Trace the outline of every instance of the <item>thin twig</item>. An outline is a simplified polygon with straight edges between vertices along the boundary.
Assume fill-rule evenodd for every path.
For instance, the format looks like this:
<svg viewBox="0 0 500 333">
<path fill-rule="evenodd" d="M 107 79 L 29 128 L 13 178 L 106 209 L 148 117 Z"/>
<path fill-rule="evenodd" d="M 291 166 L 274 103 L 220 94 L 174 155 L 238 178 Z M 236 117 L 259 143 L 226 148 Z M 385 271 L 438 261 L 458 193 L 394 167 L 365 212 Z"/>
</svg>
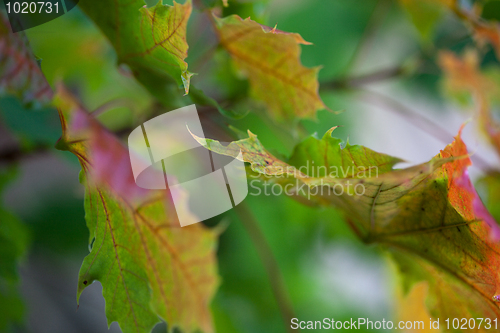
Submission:
<svg viewBox="0 0 500 333">
<path fill-rule="evenodd" d="M 288 332 L 293 332 L 290 325 L 292 318 L 296 318 L 282 275 L 277 262 L 267 241 L 258 224 L 254 218 L 250 210 L 245 203 L 240 203 L 235 209 L 242 223 L 249 235 L 267 272 L 273 293 L 278 305 Z"/>
<path fill-rule="evenodd" d="M 404 69 L 401 65 L 397 67 L 384 69 L 380 70 L 370 73 L 357 76 L 350 77 L 346 77 L 325 82 L 320 84 L 320 89 L 344 89 L 355 88 L 372 83 L 376 83 L 392 79 L 397 78 L 404 74 Z"/>
</svg>

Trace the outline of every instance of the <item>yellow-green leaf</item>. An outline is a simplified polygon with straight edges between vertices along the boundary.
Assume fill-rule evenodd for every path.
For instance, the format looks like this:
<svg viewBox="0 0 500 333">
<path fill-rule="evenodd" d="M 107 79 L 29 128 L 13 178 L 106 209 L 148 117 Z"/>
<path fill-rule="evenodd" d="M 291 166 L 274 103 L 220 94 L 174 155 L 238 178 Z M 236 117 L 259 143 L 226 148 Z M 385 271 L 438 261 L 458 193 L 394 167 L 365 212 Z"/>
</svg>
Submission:
<svg viewBox="0 0 500 333">
<path fill-rule="evenodd" d="M 165 78 L 172 77 L 178 85 L 183 86 L 186 94 L 189 92 L 189 87 L 191 74 L 187 69 L 188 65 L 184 60 L 187 56 L 188 45 L 186 41 L 186 26 L 192 10 L 191 0 L 187 0 L 184 6 L 175 2 L 173 6 L 163 5 L 161 0 L 154 6 L 147 9 L 143 0 L 102 0 L 97 2 L 87 1 L 82 1 L 80 6 L 99 27 L 112 43 L 118 55 L 118 62 L 127 64 L 139 78 L 143 75 L 158 76 Z"/>
<path fill-rule="evenodd" d="M 289 33 L 261 25 L 249 18 L 243 20 L 238 15 L 232 15 L 222 19 L 216 18 L 221 44 L 229 53 L 237 66 L 249 80 L 253 97 L 265 103 L 270 114 L 275 118 L 281 120 L 294 120 L 298 118 L 315 118 L 316 111 L 327 108 L 319 97 L 317 75 L 320 67 L 310 68 L 304 67 L 300 61 L 300 44 L 309 44 L 298 33 Z"/>
</svg>

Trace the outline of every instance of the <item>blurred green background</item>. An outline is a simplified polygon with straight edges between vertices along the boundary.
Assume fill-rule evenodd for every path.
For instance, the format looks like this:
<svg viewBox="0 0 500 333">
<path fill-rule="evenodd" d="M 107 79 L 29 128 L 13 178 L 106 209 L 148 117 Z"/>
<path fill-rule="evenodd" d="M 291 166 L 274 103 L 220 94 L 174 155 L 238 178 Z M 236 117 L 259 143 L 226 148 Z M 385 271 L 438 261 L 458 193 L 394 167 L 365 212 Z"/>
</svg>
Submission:
<svg viewBox="0 0 500 333">
<path fill-rule="evenodd" d="M 202 120 L 219 126 L 205 126 L 207 137 L 235 138 L 227 125 L 257 134 L 264 145 L 278 154 L 289 156 L 295 144 L 307 135 L 315 133 L 320 136 L 332 126 L 341 125 L 333 134 L 337 137 L 406 159 L 411 164 L 427 161 L 448 143 L 430 134 L 423 124 L 406 119 L 386 105 L 388 100 L 373 98 L 372 90 L 394 98 L 440 124 L 454 135 L 462 122 L 470 116 L 444 100 L 440 91 L 440 73 L 436 63 L 436 50 L 445 48 L 459 52 L 472 43 L 465 26 L 456 19 L 447 14 L 436 23 L 436 32 L 430 35 L 415 28 L 407 12 L 394 0 L 239 0 L 230 2 L 223 15 L 235 13 L 285 31 L 297 32 L 314 45 L 302 47 L 302 63 L 309 67 L 323 65 L 319 77 L 322 99 L 331 109 L 344 112 L 337 114 L 324 110 L 318 113 L 318 121 L 303 120 L 295 129 L 274 122 L 260 109 L 241 97 L 248 88 L 245 82 L 235 76 L 223 51 L 215 48 L 215 38 L 203 13 L 195 9 L 188 25 L 189 70 L 198 74 L 191 83 L 218 98 L 230 97 L 236 110 L 253 109 L 248 115 L 238 120 L 226 118 L 215 110 L 201 109 Z M 88 231 L 84 222 L 83 187 L 78 183 L 79 164 L 73 154 L 56 151 L 53 147 L 61 132 L 57 113 L 51 108 L 30 112 L 13 96 L 0 98 L 0 170 L 6 183 L 2 196 L 3 207 L 23 221 L 30 239 L 28 250 L 20 268 L 20 290 L 25 308 L 24 316 L 6 327 L 8 331 L 49 333 L 106 332 L 107 327 L 100 284 L 95 284 L 83 293 L 77 311 L 76 286 L 79 267 L 88 250 Z M 378 248 L 364 245 L 355 236 L 335 209 L 305 206 L 285 196 L 250 196 L 246 200 L 271 247 L 280 267 L 296 313 L 301 320 L 345 319 L 365 317 L 375 320 L 396 318 L 395 288 L 397 279 L 383 252 Z M 26 31 L 35 55 L 41 59 L 42 69 L 52 87 L 60 79 L 77 94 L 89 110 L 102 110 L 97 119 L 124 139 L 134 127 L 153 116 L 166 111 L 125 68 L 116 66 L 116 56 L 112 47 L 91 21 L 77 7 L 64 16 Z M 220 238 L 218 254 L 222 283 L 213 302 L 213 311 L 217 332 L 286 332 L 267 276 L 253 244 L 234 211 L 230 211 L 210 220 L 211 225 L 223 220 L 229 225 Z M 386 80 L 367 82 L 360 87 L 345 87 L 345 80 L 395 68 L 399 74 Z M 490 150 L 474 141 L 474 125 L 464 135 L 475 151 L 490 161 L 497 163 Z M 485 62 L 498 63 L 490 47 L 486 51 Z M 158 325 L 154 332 L 165 332 L 165 325 Z M 111 325 L 111 332 L 120 332 L 117 323 Z M 205 55 L 213 51 L 213 60 L 207 61 Z"/>
</svg>

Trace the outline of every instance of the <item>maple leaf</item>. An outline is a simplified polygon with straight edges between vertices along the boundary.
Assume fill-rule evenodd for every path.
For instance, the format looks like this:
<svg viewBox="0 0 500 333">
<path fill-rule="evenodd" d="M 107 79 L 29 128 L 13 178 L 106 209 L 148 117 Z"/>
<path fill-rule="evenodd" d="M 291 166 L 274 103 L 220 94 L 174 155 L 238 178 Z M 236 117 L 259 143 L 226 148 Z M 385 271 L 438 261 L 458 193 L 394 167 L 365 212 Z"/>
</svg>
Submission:
<svg viewBox="0 0 500 333">
<path fill-rule="evenodd" d="M 500 156 L 500 124 L 491 116 L 491 100 L 497 96 L 500 92 L 498 85 L 489 78 L 480 72 L 479 65 L 479 60 L 477 54 L 474 50 L 469 50 L 463 54 L 463 58 L 458 57 L 452 53 L 447 51 L 440 52 L 439 57 L 439 64 L 444 72 L 445 76 L 445 88 L 450 92 L 466 92 L 472 95 L 477 106 L 477 114 L 480 127 L 485 134 L 487 138 Z"/>
<path fill-rule="evenodd" d="M 32 53 L 29 43 L 24 32 L 13 33 L 11 32 L 9 23 L 4 12 L 0 12 L 0 93 L 14 94 L 20 98 L 23 103 L 35 103 L 44 105 L 51 101 L 53 93 L 39 66 L 35 57 Z"/>
<path fill-rule="evenodd" d="M 191 0 L 187 0 L 184 5 L 174 2 L 173 6 L 163 5 L 161 0 L 154 7 L 146 8 L 143 0 L 104 0 L 97 2 L 83 2 L 79 5 L 86 13 L 99 27 L 111 42 L 115 49 L 118 56 L 118 62 L 127 64 L 140 79 L 143 72 L 150 76 L 172 77 L 178 85 L 183 85 L 186 95 L 189 91 L 190 78 L 193 74 L 187 71 L 188 64 L 184 60 L 187 56 L 188 45 L 186 41 L 186 26 L 192 10 Z"/>
<path fill-rule="evenodd" d="M 29 234 L 25 225 L 15 216 L 3 208 L 3 204 L 0 201 L 0 259 L 1 263 L 0 270 L 0 306 L 2 310 L 0 313 L 0 331 L 5 332 L 10 331 L 12 323 L 23 323 L 24 305 L 18 290 L 19 277 L 18 274 L 18 266 L 26 254 L 29 243 Z M 5 186 L 13 177 L 16 171 L 13 167 L 6 170 L 0 169 L 0 193 L 4 190 Z"/>
<path fill-rule="evenodd" d="M 299 144 L 288 162 L 281 161 L 265 150 L 255 135 L 232 143 L 226 147 L 213 140 L 196 138 L 202 145 L 218 153 L 236 157 L 235 148 L 241 148 L 242 160 L 249 163 L 255 172 L 275 177 L 276 182 L 290 184 L 293 179 L 298 189 L 304 182 L 310 190 L 307 197 L 323 204 L 334 205 L 342 211 L 351 227 L 363 241 L 383 245 L 395 257 L 408 281 L 426 280 L 429 285 L 428 305 L 433 316 L 445 318 L 468 318 L 472 317 L 495 318 L 500 314 L 498 303 L 500 299 L 500 278 L 496 270 L 500 262 L 500 228 L 486 210 L 470 181 L 466 168 L 471 164 L 466 147 L 459 134 L 454 141 L 429 162 L 404 169 L 392 169 L 399 159 L 375 152 L 363 147 L 347 145 L 339 147 L 340 140 L 331 138 L 331 129 L 322 139 L 310 138 Z M 337 178 L 338 170 L 344 170 L 349 166 L 353 166 L 353 171 L 346 172 L 347 178 Z M 313 173 L 310 168 L 325 168 L 326 172 L 314 172 L 318 177 L 307 176 Z M 376 175 L 366 172 L 372 168 L 379 170 Z M 364 190 L 355 191 L 357 186 L 362 186 Z M 340 186 L 344 191 L 334 189 Z"/>
<path fill-rule="evenodd" d="M 106 301 L 106 314 L 109 324 L 116 320 L 124 332 L 149 332 L 158 321 L 158 316 L 167 321 L 169 327 L 179 326 L 183 331 L 190 332 L 200 329 L 207 333 L 213 331 L 209 305 L 218 285 L 215 250 L 217 234 L 200 224 L 196 224 L 181 228 L 176 215 L 172 199 L 166 191 L 151 191 L 140 188 L 134 182 L 128 150 L 83 109 L 67 91 L 61 87 L 55 100 L 59 107 L 63 133 L 57 145 L 59 149 L 70 151 L 77 156 L 82 167 L 81 177 L 86 189 L 85 202 L 86 221 L 90 232 L 91 253 L 84 259 L 79 275 L 78 288 L 78 299 L 84 289 L 97 279 L 103 286 L 103 295 Z M 179 200 L 185 200 L 183 191 L 170 193 Z"/>
<path fill-rule="evenodd" d="M 327 108 L 319 97 L 317 75 L 320 67 L 306 68 L 300 62 L 300 49 L 299 44 L 309 45 L 299 34 L 282 31 L 262 25 L 248 18 L 243 20 L 238 15 L 232 15 L 224 18 L 216 18 L 217 26 L 221 44 L 229 53 L 239 69 L 248 77 L 251 87 L 251 93 L 255 99 L 263 101 L 274 118 L 281 120 L 293 120 L 297 117 L 304 118 L 314 118 L 317 110 Z"/>
<path fill-rule="evenodd" d="M 1 222 L 0 229 L 0 259 L 2 263 L 0 270 L 0 306 L 2 310 L 0 314 L 0 331 L 8 333 L 11 322 L 22 323 L 23 321 L 24 305 L 17 289 L 19 280 L 17 270 L 19 263 L 24 258 L 28 243 L 28 231 L 24 224 L 13 215 L 7 211 L 0 207 L 0 218 Z"/>
<path fill-rule="evenodd" d="M 19 279 L 17 271 L 18 266 L 26 251 L 28 240 L 28 233 L 26 227 L 15 216 L 0 207 L 0 217 L 1 221 L 0 230 L 0 259 L 2 263 L 0 270 L 0 306 L 2 310 L 0 314 L 0 331 L 4 332 L 8 332 L 11 324 L 14 322 L 21 324 L 23 321 L 24 305 L 18 290 L 18 285 Z"/>
</svg>

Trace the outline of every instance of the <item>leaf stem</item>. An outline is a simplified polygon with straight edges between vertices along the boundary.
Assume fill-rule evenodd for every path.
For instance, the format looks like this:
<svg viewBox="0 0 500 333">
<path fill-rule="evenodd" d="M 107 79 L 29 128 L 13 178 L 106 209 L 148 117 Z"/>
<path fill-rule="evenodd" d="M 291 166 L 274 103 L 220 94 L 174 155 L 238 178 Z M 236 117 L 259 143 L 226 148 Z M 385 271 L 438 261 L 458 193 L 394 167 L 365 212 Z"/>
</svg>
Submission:
<svg viewBox="0 0 500 333">
<path fill-rule="evenodd" d="M 266 239 L 263 233 L 249 208 L 245 203 L 240 203 L 235 209 L 244 227 L 248 233 L 256 249 L 270 280 L 272 291 L 277 302 L 286 328 L 288 332 L 293 332 L 290 325 L 291 319 L 296 317 L 289 295 L 288 295 L 284 280 L 278 264 Z"/>
</svg>

